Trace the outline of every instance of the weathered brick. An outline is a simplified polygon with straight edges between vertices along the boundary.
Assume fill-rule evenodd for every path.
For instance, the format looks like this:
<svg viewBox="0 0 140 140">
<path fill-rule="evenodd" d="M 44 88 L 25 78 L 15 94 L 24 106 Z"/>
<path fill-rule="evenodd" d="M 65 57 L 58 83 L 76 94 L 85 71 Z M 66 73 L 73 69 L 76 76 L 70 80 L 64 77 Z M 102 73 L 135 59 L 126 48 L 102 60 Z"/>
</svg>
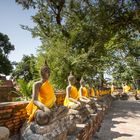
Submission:
<svg viewBox="0 0 140 140">
<path fill-rule="evenodd" d="M 22 114 L 26 115 L 28 113 L 26 111 L 22 111 Z"/>
<path fill-rule="evenodd" d="M 25 112 L 26 110 L 27 109 L 23 108 L 19 111 L 21 112 Z"/>
<path fill-rule="evenodd" d="M 5 105 L 4 110 L 8 109 L 12 109 L 12 110 L 16 107 L 13 105 L 8 105 L 10 106 L 6 106 Z"/>
<path fill-rule="evenodd" d="M 20 122 L 20 119 L 16 119 L 12 121 L 15 123 Z"/>
<path fill-rule="evenodd" d="M 21 117 L 19 116 L 15 116 L 14 115 L 13 120 L 19 119 Z"/>
<path fill-rule="evenodd" d="M 5 110 L 0 110 L 0 114 L 5 113 Z"/>
<path fill-rule="evenodd" d="M 5 111 L 8 113 L 12 112 L 12 109 L 6 109 Z"/>
<path fill-rule="evenodd" d="M 8 119 L 13 115 L 10 113 L 5 113 L 1 116 L 3 117 L 1 118 Z"/>
<path fill-rule="evenodd" d="M 28 111 L 24 110 L 19 112 L 23 113 L 21 114 L 26 114 L 27 112 Z"/>
<path fill-rule="evenodd" d="M 22 114 L 24 115 L 20 115 L 20 118 L 27 118 L 27 114 Z"/>
<path fill-rule="evenodd" d="M 9 129 L 13 128 L 14 126 L 13 122 L 12 124 L 6 125 Z"/>
<path fill-rule="evenodd" d="M 14 124 L 15 126 L 20 124 L 20 122 L 14 122 Z"/>
<path fill-rule="evenodd" d="M 7 125 L 13 124 L 12 120 L 8 121 L 4 124 Z"/>
<path fill-rule="evenodd" d="M 21 115 L 21 112 L 16 112 L 14 115 L 16 116 Z"/>
<path fill-rule="evenodd" d="M 2 122 L 6 122 L 7 120 L 2 119 L 1 118 L 0 123 Z"/>
</svg>

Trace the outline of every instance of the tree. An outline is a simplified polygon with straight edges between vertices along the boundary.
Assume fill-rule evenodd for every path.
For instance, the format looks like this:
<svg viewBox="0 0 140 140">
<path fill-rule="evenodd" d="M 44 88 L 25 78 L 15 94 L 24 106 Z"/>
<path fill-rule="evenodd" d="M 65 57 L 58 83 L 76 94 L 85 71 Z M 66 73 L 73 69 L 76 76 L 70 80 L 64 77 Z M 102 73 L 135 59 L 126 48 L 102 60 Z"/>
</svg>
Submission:
<svg viewBox="0 0 140 140">
<path fill-rule="evenodd" d="M 32 88 L 34 81 L 31 81 L 27 83 L 25 80 L 21 79 L 20 79 L 16 82 L 18 82 L 19 90 L 19 91 L 22 96 L 22 98 L 27 100 L 31 98 L 32 92 Z"/>
<path fill-rule="evenodd" d="M 140 47 L 140 42 L 138 38 L 128 38 L 130 39 L 125 38 L 121 38 L 119 42 L 117 43 L 115 43 L 116 41 L 114 41 L 112 42 L 111 39 L 107 46 L 108 50 L 109 56 L 112 56 L 110 57 L 111 65 L 112 65 L 109 72 L 113 75 L 114 81 L 114 82 L 119 83 L 120 86 L 122 82 L 132 82 L 136 79 L 139 79 L 140 75 L 139 74 L 140 65 L 139 65 Z M 114 42 L 114 44 L 112 44 L 113 42 Z M 113 46 L 113 50 L 112 48 Z"/>
<path fill-rule="evenodd" d="M 53 82 L 57 81 L 58 87 L 63 88 L 62 84 L 65 80 L 68 73 L 72 70 L 76 74 L 78 78 L 84 75 L 87 77 L 93 77 L 99 74 L 104 82 L 103 76 L 106 71 L 111 72 L 113 70 L 117 71 L 118 67 L 120 70 L 122 67 L 120 56 L 120 52 L 125 54 L 125 57 L 128 58 L 127 55 L 131 55 L 133 49 L 137 48 L 133 43 L 139 38 L 140 12 L 139 8 L 140 4 L 138 1 L 126 0 L 120 1 L 116 0 L 112 1 L 106 0 L 99 0 L 95 1 L 87 0 L 61 0 L 57 1 L 53 0 L 52 1 L 32 0 L 15 0 L 25 8 L 35 7 L 38 11 L 33 17 L 33 21 L 37 25 L 32 29 L 26 26 L 22 26 L 22 28 L 31 31 L 34 37 L 38 36 L 41 38 L 43 45 L 40 47 L 40 51 L 38 55 L 41 60 L 47 59 L 52 70 L 53 78 L 52 77 Z M 128 59 L 123 60 L 123 65 L 128 65 Z M 135 57 L 133 54 L 134 59 L 130 59 L 135 61 Z M 41 55 L 43 51 L 43 55 Z"/>
<path fill-rule="evenodd" d="M 39 76 L 38 69 L 37 71 L 36 64 L 36 57 L 33 55 L 27 56 L 29 55 L 24 55 L 21 61 L 22 62 L 20 62 L 16 64 L 16 68 L 17 69 L 13 70 L 12 75 L 14 79 L 18 81 L 19 79 L 23 79 L 24 81 L 28 83 L 29 81 L 37 79 Z"/>
<path fill-rule="evenodd" d="M 9 59 L 8 58 L 8 54 L 12 51 L 14 50 L 14 45 L 11 44 L 9 40 L 8 36 L 1 33 L 0 34 L 0 74 L 2 74 L 9 75 L 12 71 L 13 68 L 11 63 Z"/>
</svg>

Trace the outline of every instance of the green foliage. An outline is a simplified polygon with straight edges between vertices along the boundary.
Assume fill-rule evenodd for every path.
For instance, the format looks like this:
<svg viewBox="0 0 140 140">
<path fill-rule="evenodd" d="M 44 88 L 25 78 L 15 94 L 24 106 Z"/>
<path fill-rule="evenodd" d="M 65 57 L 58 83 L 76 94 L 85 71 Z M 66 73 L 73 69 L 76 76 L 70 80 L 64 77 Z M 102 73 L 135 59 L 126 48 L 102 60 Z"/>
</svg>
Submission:
<svg viewBox="0 0 140 140">
<path fill-rule="evenodd" d="M 50 79 L 54 86 L 54 87 L 58 89 L 65 88 L 65 87 L 67 83 L 66 78 L 67 80 L 67 75 L 68 75 L 71 68 L 70 61 L 71 61 L 69 57 L 67 56 L 71 55 L 69 53 L 69 47 L 67 46 L 65 41 L 61 42 L 60 39 L 56 38 L 56 40 L 51 42 L 47 45 L 42 45 L 38 50 L 38 56 L 37 58 L 38 64 L 37 66 L 39 70 L 41 66 L 45 64 L 43 63 L 47 60 L 48 63 L 50 68 L 51 68 L 51 75 Z M 48 46 L 51 45 L 51 47 Z"/>
<path fill-rule="evenodd" d="M 139 59 L 140 53 L 140 43 L 138 39 L 128 39 L 124 41 L 116 44 L 111 46 L 114 47 L 113 51 L 111 51 L 112 61 L 114 63 L 111 68 L 111 73 L 113 74 L 114 82 L 121 84 L 121 83 L 126 81 L 129 82 L 133 82 L 135 78 L 136 79 L 139 79 L 140 77 L 139 71 L 140 67 Z"/>
<path fill-rule="evenodd" d="M 25 8 L 35 7 L 39 11 L 32 17 L 36 26 L 32 29 L 27 26 L 22 26 L 22 28 L 31 31 L 34 37 L 39 36 L 42 41 L 42 46 L 39 46 L 37 60 L 38 58 L 38 69 L 44 62 L 44 60 L 47 60 L 52 72 L 51 76 L 51 80 L 56 88 L 64 88 L 66 85 L 66 80 L 68 75 L 70 71 L 73 71 L 79 81 L 81 76 L 89 77 L 94 78 L 95 76 L 102 79 L 101 84 L 104 80 L 104 73 L 112 74 L 115 80 L 121 82 L 123 80 L 127 80 L 131 81 L 133 76 L 133 78 L 140 76 L 138 71 L 139 67 L 138 63 L 138 59 L 140 55 L 139 49 L 140 27 L 140 3 L 137 1 L 128 0 L 120 1 L 116 0 L 112 1 L 108 0 L 99 0 L 95 1 L 87 0 L 61 0 L 57 1 L 53 0 L 52 1 L 32 0 L 21 1 L 15 0 Z"/>
<path fill-rule="evenodd" d="M 1 81 L 0 79 L 0 85 L 4 84 L 3 83 L 2 79 Z"/>
<path fill-rule="evenodd" d="M 31 56 L 25 55 L 24 55 L 21 61 L 22 62 L 17 63 L 16 65 L 16 69 L 14 70 L 13 71 L 12 75 L 15 80 L 22 79 L 23 79 L 27 82 L 31 81 L 29 80 L 34 80 L 38 78 L 39 76 L 39 75 L 38 71 L 36 67 L 36 61 L 37 63 L 36 58 L 36 57 L 32 55 Z"/>
<path fill-rule="evenodd" d="M 12 51 L 14 50 L 14 46 L 10 43 L 8 36 L 1 33 L 0 34 L 0 74 L 2 74 L 9 75 L 12 71 L 13 68 L 11 63 L 9 59 L 8 58 L 8 54 Z"/>
<path fill-rule="evenodd" d="M 20 79 L 16 82 L 18 82 L 19 90 L 19 91 L 23 98 L 25 98 L 27 100 L 31 98 L 32 92 L 32 88 L 34 81 L 31 81 L 27 83 L 25 80 L 21 79 Z"/>
</svg>

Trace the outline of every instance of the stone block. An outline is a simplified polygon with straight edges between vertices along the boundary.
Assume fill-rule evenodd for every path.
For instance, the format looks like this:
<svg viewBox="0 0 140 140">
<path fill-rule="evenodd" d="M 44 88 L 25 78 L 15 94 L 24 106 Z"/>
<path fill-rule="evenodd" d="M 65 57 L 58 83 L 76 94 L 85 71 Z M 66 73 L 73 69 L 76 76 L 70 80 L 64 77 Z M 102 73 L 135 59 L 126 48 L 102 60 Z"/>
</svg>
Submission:
<svg viewBox="0 0 140 140">
<path fill-rule="evenodd" d="M 9 140 L 9 138 L 10 132 L 8 128 L 4 127 L 0 127 L 0 140 Z"/>
</svg>

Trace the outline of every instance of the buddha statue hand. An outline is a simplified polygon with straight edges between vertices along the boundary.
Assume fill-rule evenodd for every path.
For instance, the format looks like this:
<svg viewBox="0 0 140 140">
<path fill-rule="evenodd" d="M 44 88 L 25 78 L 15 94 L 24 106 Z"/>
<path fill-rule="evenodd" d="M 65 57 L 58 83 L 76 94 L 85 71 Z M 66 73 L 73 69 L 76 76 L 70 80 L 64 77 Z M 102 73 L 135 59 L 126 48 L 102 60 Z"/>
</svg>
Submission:
<svg viewBox="0 0 140 140">
<path fill-rule="evenodd" d="M 41 110 L 37 110 L 35 116 L 35 122 L 39 125 L 45 125 L 49 123 L 50 118 L 50 114 L 46 114 L 48 113 Z M 49 110 L 48 112 L 50 113 Z"/>
<path fill-rule="evenodd" d="M 90 103 L 90 100 L 88 99 L 84 101 L 88 104 Z"/>
<path fill-rule="evenodd" d="M 78 100 L 77 103 L 80 107 L 81 105 L 81 104 Z"/>
</svg>

